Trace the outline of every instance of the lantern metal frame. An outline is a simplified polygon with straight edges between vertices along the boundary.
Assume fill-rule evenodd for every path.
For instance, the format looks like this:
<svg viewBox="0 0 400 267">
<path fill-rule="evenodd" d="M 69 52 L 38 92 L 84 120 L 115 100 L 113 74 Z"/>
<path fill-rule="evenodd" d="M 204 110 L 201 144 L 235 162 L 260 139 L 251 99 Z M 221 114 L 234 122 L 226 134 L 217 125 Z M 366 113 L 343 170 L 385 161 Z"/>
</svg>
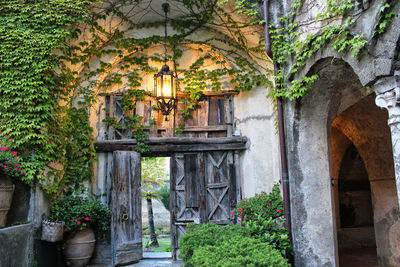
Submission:
<svg viewBox="0 0 400 267">
<path fill-rule="evenodd" d="M 154 75 L 154 88 L 153 93 L 156 99 L 158 108 L 162 113 L 165 116 L 165 120 L 168 120 L 167 116 L 176 108 L 177 101 L 176 92 L 176 88 L 175 84 L 177 79 L 177 74 L 172 71 L 167 64 L 167 25 L 168 19 L 167 14 L 169 10 L 169 4 L 167 3 L 161 4 L 165 14 L 165 29 L 164 48 L 165 52 L 164 57 L 164 64 L 161 69 L 158 73 Z M 164 90 L 165 86 L 170 86 L 170 95 L 164 95 Z M 165 84 L 165 82 L 169 82 L 171 84 Z"/>
</svg>

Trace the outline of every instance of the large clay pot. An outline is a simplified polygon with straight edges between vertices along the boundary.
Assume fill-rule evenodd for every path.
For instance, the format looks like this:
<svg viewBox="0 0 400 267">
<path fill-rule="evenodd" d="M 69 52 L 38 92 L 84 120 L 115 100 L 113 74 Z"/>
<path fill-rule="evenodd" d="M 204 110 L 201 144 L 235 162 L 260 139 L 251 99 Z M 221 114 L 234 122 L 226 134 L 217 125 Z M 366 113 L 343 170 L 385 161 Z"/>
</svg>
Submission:
<svg viewBox="0 0 400 267">
<path fill-rule="evenodd" d="M 74 236 L 70 238 L 65 242 L 64 253 L 67 265 L 73 267 L 86 267 L 90 260 L 92 256 L 94 250 L 95 244 L 95 236 L 93 231 L 90 227 L 85 229 L 77 232 Z"/>
<path fill-rule="evenodd" d="M 1 228 L 5 227 L 7 219 L 7 215 L 10 208 L 14 191 L 15 187 L 11 180 L 8 176 L 2 175 L 0 175 L 0 228 Z"/>
</svg>

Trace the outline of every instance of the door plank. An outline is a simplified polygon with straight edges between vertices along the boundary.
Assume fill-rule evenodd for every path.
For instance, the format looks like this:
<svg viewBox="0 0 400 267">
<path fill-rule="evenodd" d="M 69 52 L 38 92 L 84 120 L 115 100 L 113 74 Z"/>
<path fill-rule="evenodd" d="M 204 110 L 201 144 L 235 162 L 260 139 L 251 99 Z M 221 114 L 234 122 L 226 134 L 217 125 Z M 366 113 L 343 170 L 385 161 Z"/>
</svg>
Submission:
<svg viewBox="0 0 400 267">
<path fill-rule="evenodd" d="M 142 234 L 141 211 L 141 158 L 140 154 L 136 152 L 120 151 L 113 152 L 113 161 L 114 169 L 112 185 L 112 197 L 111 204 L 112 222 L 111 229 L 113 266 L 121 266 L 137 262 L 141 259 L 143 254 L 142 249 Z"/>
</svg>

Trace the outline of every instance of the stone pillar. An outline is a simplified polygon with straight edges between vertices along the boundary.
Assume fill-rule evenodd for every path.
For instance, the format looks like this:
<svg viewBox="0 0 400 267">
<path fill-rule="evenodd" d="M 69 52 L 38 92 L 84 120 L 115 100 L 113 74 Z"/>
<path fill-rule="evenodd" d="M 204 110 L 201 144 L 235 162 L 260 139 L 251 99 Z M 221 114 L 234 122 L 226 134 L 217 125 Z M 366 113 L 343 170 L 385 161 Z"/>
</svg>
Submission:
<svg viewBox="0 0 400 267">
<path fill-rule="evenodd" d="M 386 108 L 388 111 L 388 124 L 391 130 L 391 134 L 393 154 L 395 172 L 395 176 L 397 191 L 397 198 L 400 206 L 400 107 L 399 103 L 400 99 L 400 89 L 399 76 L 395 76 L 391 77 L 387 77 L 383 78 L 376 82 L 374 86 L 374 90 L 377 96 L 375 102 L 378 107 L 382 108 Z"/>
</svg>

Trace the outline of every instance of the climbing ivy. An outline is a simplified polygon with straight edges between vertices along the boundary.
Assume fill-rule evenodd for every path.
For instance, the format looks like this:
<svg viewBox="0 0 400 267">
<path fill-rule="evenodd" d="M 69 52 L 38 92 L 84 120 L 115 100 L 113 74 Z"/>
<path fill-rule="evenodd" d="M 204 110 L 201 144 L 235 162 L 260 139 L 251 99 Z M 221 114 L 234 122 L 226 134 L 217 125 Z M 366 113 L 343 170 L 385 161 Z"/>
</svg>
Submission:
<svg viewBox="0 0 400 267">
<path fill-rule="evenodd" d="M 15 139 L 13 150 L 19 151 L 20 166 L 25 174 L 21 179 L 27 183 L 40 185 L 52 200 L 73 190 L 81 190 L 83 181 L 91 180 L 95 152 L 92 145 L 93 132 L 89 122 L 89 111 L 99 92 L 106 92 L 117 86 L 124 89 L 124 110 L 134 109 L 133 99 L 140 100 L 149 90 L 143 84 L 143 77 L 157 72 L 157 64 L 163 61 L 163 56 L 151 49 L 164 44 L 164 36 L 133 37 L 125 32 L 164 26 L 163 20 L 147 23 L 135 20 L 137 16 L 130 15 L 126 7 L 137 7 L 144 1 L 138 0 L 115 1 L 69 0 L 2 0 L 0 6 L 0 94 L 2 102 L 0 106 L 0 130 L 2 137 Z M 174 31 L 167 39 L 168 53 L 167 60 L 180 77 L 179 88 L 191 96 L 186 101 L 186 108 L 180 111 L 185 119 L 189 118 L 203 90 L 220 90 L 224 88 L 246 91 L 256 86 L 267 86 L 271 83 L 264 75 L 268 68 L 262 64 L 256 64 L 253 59 L 261 60 L 265 58 L 262 41 L 252 48 L 242 30 L 256 22 L 248 18 L 255 13 L 241 1 L 235 1 L 232 11 L 228 12 L 226 0 L 219 3 L 215 0 L 182 0 L 177 3 L 186 11 L 179 17 L 169 21 Z M 130 115 L 125 118 L 126 124 L 121 126 L 112 117 L 106 122 L 115 127 L 126 127 L 132 129 L 132 137 L 138 140 L 137 149 L 142 152 L 147 149 L 143 142 L 148 138 L 140 116 Z M 188 68 L 182 68 L 179 64 L 185 49 L 196 50 L 199 56 Z M 194 39 L 192 34 L 198 30 L 212 34 L 200 41 Z M 116 67 L 106 59 L 111 57 L 121 59 Z M 242 10 L 241 21 L 235 17 L 238 10 Z M 111 18 L 115 23 L 113 27 L 104 22 Z M 99 65 L 92 65 L 95 60 Z M 211 64 L 216 67 L 208 69 Z"/>
<path fill-rule="evenodd" d="M 77 30 L 73 25 L 77 22 L 82 22 L 88 18 L 87 7 L 92 2 L 88 0 L 42 0 L 33 1 L 7 0 L 0 3 L 0 96 L 2 103 L 0 107 L 0 129 L 1 135 L 15 140 L 13 149 L 20 151 L 21 167 L 25 174 L 21 179 L 31 185 L 38 177 L 41 184 L 50 195 L 57 191 L 60 183 L 68 184 L 73 179 L 83 179 L 88 178 L 90 170 L 89 164 L 94 155 L 90 147 L 91 139 L 91 130 L 87 122 L 88 115 L 84 107 L 74 108 L 67 104 L 61 106 L 59 101 L 67 101 L 71 92 L 66 90 L 69 82 L 67 77 L 59 75 L 62 57 L 53 51 L 64 48 L 66 39 L 70 39 L 77 35 Z M 51 175 L 51 179 L 44 180 L 45 170 Z M 58 170 L 58 164 L 64 164 L 64 171 Z M 67 127 L 72 127 L 73 131 L 68 132 Z M 62 178 L 61 172 L 66 173 Z M 75 170 L 79 166 L 79 173 Z"/>
<path fill-rule="evenodd" d="M 285 97 L 291 99 L 298 98 L 304 96 L 319 77 L 316 75 L 306 76 L 299 79 L 292 79 L 306 65 L 306 61 L 323 48 L 329 45 L 332 50 L 343 53 L 351 52 L 353 57 L 359 57 L 360 51 L 364 48 L 368 41 L 364 38 L 363 34 L 352 34 L 351 27 L 356 21 L 350 14 L 354 7 L 354 1 L 350 0 L 327 0 L 327 8 L 325 12 L 321 13 L 316 16 L 316 21 L 323 20 L 328 21 L 335 17 L 340 16 L 344 17 L 344 22 L 340 24 L 324 26 L 318 34 L 309 34 L 305 38 L 301 38 L 298 30 L 299 25 L 293 21 L 297 11 L 302 6 L 303 0 L 297 0 L 292 3 L 292 11 L 288 13 L 290 17 L 284 17 L 280 19 L 280 26 L 269 24 L 272 42 L 272 48 L 274 56 L 273 60 L 277 63 L 278 68 L 275 74 L 275 78 L 276 88 L 270 92 L 270 97 Z M 379 13 L 377 22 L 375 26 L 374 35 L 383 33 L 394 14 L 391 10 L 392 6 L 390 1 L 386 1 L 381 8 Z"/>
</svg>

